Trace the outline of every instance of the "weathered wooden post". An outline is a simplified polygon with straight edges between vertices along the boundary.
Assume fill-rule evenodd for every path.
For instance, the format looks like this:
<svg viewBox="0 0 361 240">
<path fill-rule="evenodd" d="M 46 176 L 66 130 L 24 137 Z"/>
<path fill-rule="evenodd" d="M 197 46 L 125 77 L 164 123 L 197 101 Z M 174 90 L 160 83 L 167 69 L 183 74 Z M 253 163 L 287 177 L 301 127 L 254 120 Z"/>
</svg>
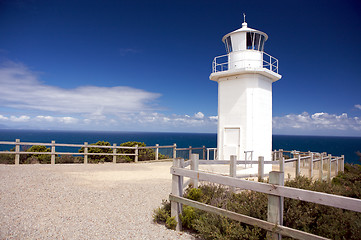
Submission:
<svg viewBox="0 0 361 240">
<path fill-rule="evenodd" d="M 277 159 L 278 152 L 277 154 L 276 150 L 273 150 L 272 153 L 272 161 L 276 161 Z"/>
<path fill-rule="evenodd" d="M 191 170 L 196 171 L 200 170 L 199 169 L 199 154 L 191 154 Z M 198 188 L 198 179 L 191 179 L 190 183 L 192 184 L 194 188 Z"/>
<path fill-rule="evenodd" d="M 84 142 L 84 164 L 87 164 L 88 162 L 88 142 Z"/>
<path fill-rule="evenodd" d="M 284 172 L 284 168 L 285 160 L 283 156 L 279 161 L 279 170 L 280 172 Z"/>
<path fill-rule="evenodd" d="M 138 145 L 135 145 L 135 162 L 138 162 L 138 151 L 139 153 Z"/>
<path fill-rule="evenodd" d="M 51 141 L 51 164 L 54 165 L 55 163 L 55 141 Z"/>
<path fill-rule="evenodd" d="M 19 165 L 20 163 L 20 152 L 19 154 L 20 150 L 20 139 L 16 139 L 15 152 L 16 153 L 15 156 L 15 165 Z"/>
<path fill-rule="evenodd" d="M 192 151 L 192 146 L 189 146 L 189 161 L 191 159 Z"/>
<path fill-rule="evenodd" d="M 237 156 L 235 155 L 231 155 L 230 158 L 230 177 L 232 177 L 236 178 L 237 172 Z M 235 187 L 230 187 L 231 191 L 235 191 Z"/>
<path fill-rule="evenodd" d="M 339 166 L 339 157 L 336 157 L 335 162 L 335 176 L 339 175 L 338 174 L 339 168 L 338 164 Z"/>
<path fill-rule="evenodd" d="M 177 155 L 176 152 L 176 148 L 177 146 L 175 142 L 173 145 L 173 159 L 175 159 Z"/>
<path fill-rule="evenodd" d="M 295 175 L 296 177 L 300 176 L 300 154 L 298 154 L 297 157 L 296 166 Z"/>
<path fill-rule="evenodd" d="M 171 201 L 171 217 L 174 217 L 177 223 L 176 227 L 176 231 L 180 231 L 182 230 L 181 227 L 182 226 L 181 221 L 179 215 L 182 213 L 181 208 L 181 204 L 174 201 Z M 183 196 L 183 187 L 181 184 L 181 176 L 172 174 L 172 195 L 178 196 L 181 197 Z M 181 167 L 181 163 L 180 159 L 174 158 L 173 161 L 173 167 Z"/>
<path fill-rule="evenodd" d="M 259 181 L 263 180 L 264 176 L 264 158 L 263 156 L 259 156 L 258 159 L 258 181 Z"/>
<path fill-rule="evenodd" d="M 330 153 L 328 156 L 328 166 L 327 166 L 328 168 L 327 181 L 331 181 L 331 170 L 332 160 L 332 156 Z"/>
<path fill-rule="evenodd" d="M 344 155 L 341 155 L 342 160 L 341 158 L 341 165 L 340 163 L 341 167 L 340 165 L 340 171 L 343 172 L 344 172 L 344 165 L 345 159 Z"/>
<path fill-rule="evenodd" d="M 319 175 L 319 180 L 323 181 L 322 180 L 323 176 L 323 155 L 321 152 L 320 156 L 320 160 Z"/>
<path fill-rule="evenodd" d="M 156 144 L 155 158 L 156 162 L 158 160 L 159 156 L 159 144 Z"/>
<path fill-rule="evenodd" d="M 276 196 L 272 195 L 268 195 L 268 208 L 267 221 L 275 224 L 276 225 L 283 225 L 283 197 Z M 284 173 L 282 172 L 271 171 L 269 174 L 269 182 L 270 184 L 283 186 L 284 184 Z M 277 240 L 283 239 L 282 238 L 281 234 L 276 233 L 272 233 L 272 239 Z"/>
<path fill-rule="evenodd" d="M 206 152 L 206 148 L 207 147 L 203 146 L 203 160 L 207 159 L 206 158 L 206 154 L 205 156 Z"/>
<path fill-rule="evenodd" d="M 312 152 L 308 153 L 310 154 L 309 159 L 309 177 L 312 181 L 313 175 L 313 156 L 314 156 Z"/>
<path fill-rule="evenodd" d="M 279 149 L 279 157 L 281 160 L 284 156 L 283 155 L 283 149 Z"/>
<path fill-rule="evenodd" d="M 117 151 L 116 146 L 117 146 L 114 142 L 113 147 L 113 163 L 116 163 L 117 157 L 116 155 Z"/>
</svg>

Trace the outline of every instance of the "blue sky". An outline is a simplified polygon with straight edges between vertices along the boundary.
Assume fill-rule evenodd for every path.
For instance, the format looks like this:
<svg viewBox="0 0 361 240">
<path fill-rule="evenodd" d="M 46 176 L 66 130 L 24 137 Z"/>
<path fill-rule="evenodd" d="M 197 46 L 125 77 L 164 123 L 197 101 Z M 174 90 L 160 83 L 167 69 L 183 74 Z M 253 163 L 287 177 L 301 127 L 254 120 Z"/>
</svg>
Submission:
<svg viewBox="0 0 361 240">
<path fill-rule="evenodd" d="M 84 130 L 201 132 L 217 132 L 217 83 L 209 80 L 212 59 L 216 56 L 225 54 L 225 49 L 221 40 L 224 35 L 241 27 L 244 12 L 249 27 L 268 33 L 269 38 L 265 45 L 265 52 L 277 58 L 282 79 L 273 85 L 273 134 L 293 134 L 361 136 L 361 29 L 361 1 L 334 1 L 160 1 L 93 1 L 0 0 L 0 128 Z"/>
</svg>

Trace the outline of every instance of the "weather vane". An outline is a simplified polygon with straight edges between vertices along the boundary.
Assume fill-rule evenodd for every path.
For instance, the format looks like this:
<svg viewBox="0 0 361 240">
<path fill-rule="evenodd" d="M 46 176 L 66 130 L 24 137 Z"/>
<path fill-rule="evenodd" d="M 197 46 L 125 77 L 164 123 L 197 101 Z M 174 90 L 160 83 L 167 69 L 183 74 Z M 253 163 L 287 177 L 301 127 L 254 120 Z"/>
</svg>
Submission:
<svg viewBox="0 0 361 240">
<path fill-rule="evenodd" d="M 246 22 L 246 14 L 244 13 L 243 12 L 244 22 Z"/>
</svg>

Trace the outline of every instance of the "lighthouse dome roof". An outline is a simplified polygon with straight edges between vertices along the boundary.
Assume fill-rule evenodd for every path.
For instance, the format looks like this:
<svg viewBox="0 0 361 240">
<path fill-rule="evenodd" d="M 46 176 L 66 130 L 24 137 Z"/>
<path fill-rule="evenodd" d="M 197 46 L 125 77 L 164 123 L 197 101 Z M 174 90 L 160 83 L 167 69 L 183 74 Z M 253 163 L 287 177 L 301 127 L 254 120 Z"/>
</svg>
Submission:
<svg viewBox="0 0 361 240">
<path fill-rule="evenodd" d="M 245 21 L 242 25 L 242 28 L 240 28 L 232 32 L 225 35 L 222 39 L 223 42 L 225 43 L 227 37 L 232 35 L 236 33 L 243 32 L 248 32 L 257 33 L 263 35 L 265 38 L 265 42 L 268 38 L 268 35 L 265 33 L 261 31 L 255 29 L 249 28 L 248 29 L 247 24 Z"/>
</svg>

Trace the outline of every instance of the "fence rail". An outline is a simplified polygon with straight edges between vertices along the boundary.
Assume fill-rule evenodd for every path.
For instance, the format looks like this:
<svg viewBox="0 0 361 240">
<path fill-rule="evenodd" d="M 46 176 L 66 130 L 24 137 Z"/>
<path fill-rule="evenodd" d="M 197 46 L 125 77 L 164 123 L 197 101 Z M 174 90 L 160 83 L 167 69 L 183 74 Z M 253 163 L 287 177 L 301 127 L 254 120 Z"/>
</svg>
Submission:
<svg viewBox="0 0 361 240">
<path fill-rule="evenodd" d="M 273 239 L 280 239 L 282 235 L 292 237 L 298 239 L 328 239 L 323 237 L 283 226 L 283 198 L 285 197 L 303 201 L 310 202 L 357 212 L 361 212 L 361 200 L 342 196 L 312 191 L 288 187 L 283 186 L 284 180 L 284 171 L 273 171 L 269 173 L 269 183 L 251 181 L 237 178 L 236 171 L 237 164 L 242 164 L 247 161 L 237 161 L 236 156 L 232 156 L 230 161 L 201 161 L 196 154 L 192 154 L 191 160 L 186 162 L 182 159 L 174 159 L 170 171 L 172 175 L 172 191 L 169 197 L 171 204 L 171 214 L 177 221 L 177 230 L 181 230 L 181 221 L 179 216 L 182 210 L 182 204 L 184 204 L 209 212 L 228 217 L 235 220 L 248 224 L 257 226 L 271 232 Z M 186 184 L 183 184 L 183 177 L 190 178 L 194 187 L 198 187 L 198 182 L 202 181 L 229 186 L 233 190 L 237 188 L 269 194 L 268 207 L 268 217 L 267 221 L 232 212 L 228 210 L 197 202 L 187 199 L 183 197 L 183 190 Z M 204 172 L 198 170 L 198 164 L 223 164 L 226 162 L 230 165 L 230 171 L 229 176 L 225 176 L 217 174 Z M 264 164 L 284 164 L 284 158 L 278 161 L 263 161 L 263 157 L 259 157 L 258 165 L 259 169 L 258 178 L 264 178 L 263 169 Z M 302 157 L 298 157 L 294 161 L 298 162 Z M 190 165 L 190 169 L 184 168 Z M 310 156 L 312 160 L 313 152 Z"/>
<path fill-rule="evenodd" d="M 88 164 L 88 156 L 113 156 L 113 162 L 116 163 L 116 156 L 134 156 L 134 161 L 138 163 L 139 155 L 139 151 L 145 149 L 155 149 L 155 155 L 154 159 L 148 159 L 151 160 L 159 160 L 159 149 L 166 149 L 170 150 L 169 159 L 177 157 L 177 155 L 182 157 L 189 156 L 196 151 L 201 150 L 205 159 L 206 155 L 206 151 L 210 150 L 204 146 L 200 147 L 178 148 L 176 144 L 170 145 L 160 146 L 157 144 L 154 146 L 137 146 L 132 147 L 126 146 L 119 146 L 116 144 L 109 146 L 95 145 L 91 145 L 86 142 L 83 144 L 76 144 L 56 143 L 55 141 L 51 141 L 51 143 L 31 142 L 21 142 L 20 139 L 16 139 L 16 141 L 0 141 L 0 145 L 15 145 L 15 151 L 0 151 L 0 154 L 15 154 L 15 163 L 16 165 L 20 164 L 20 155 L 25 154 L 51 155 L 51 164 L 55 164 L 55 157 L 59 155 L 63 155 L 84 156 L 84 164 Z M 35 152 L 21 151 L 21 146 L 36 146 L 40 146 L 51 147 L 51 152 Z M 60 151 L 56 151 L 56 147 L 79 148 L 84 148 L 84 152 Z M 90 153 L 88 149 L 93 148 L 109 149 L 113 151 L 112 153 Z M 132 151 L 125 153 L 120 153 L 116 150 L 125 150 Z M 186 151 L 186 154 L 183 153 Z"/>
</svg>

